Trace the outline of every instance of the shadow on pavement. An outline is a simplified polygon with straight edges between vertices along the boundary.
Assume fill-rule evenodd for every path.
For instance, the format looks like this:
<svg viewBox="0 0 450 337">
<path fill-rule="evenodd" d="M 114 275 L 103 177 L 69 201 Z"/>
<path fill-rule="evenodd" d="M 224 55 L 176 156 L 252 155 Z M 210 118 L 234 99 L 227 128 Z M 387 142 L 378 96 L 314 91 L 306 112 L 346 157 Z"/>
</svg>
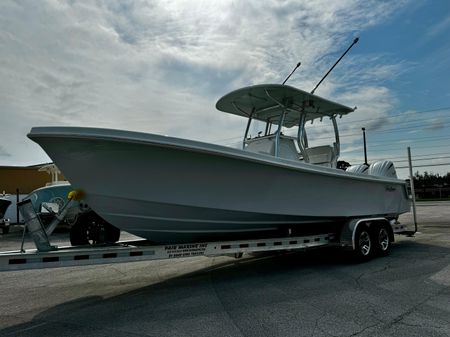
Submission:
<svg viewBox="0 0 450 337">
<path fill-rule="evenodd" d="M 430 281 L 430 277 L 448 266 L 450 262 L 450 249 L 409 241 L 395 243 L 390 256 L 359 264 L 351 263 L 346 253 L 337 249 L 327 249 L 281 254 L 261 254 L 208 268 L 109 298 L 95 296 L 82 298 L 53 307 L 34 317 L 31 321 L 0 330 L 0 336 L 229 336 L 284 336 L 289 335 L 301 336 L 333 334 L 346 336 L 356 333 L 361 329 L 375 329 L 381 335 L 397 335 L 395 324 L 405 323 L 405 318 L 398 319 L 398 315 L 421 303 L 440 293 L 447 301 L 450 296 L 449 287 Z M 402 331 L 412 336 L 417 333 L 440 336 L 450 330 L 449 315 L 450 305 L 440 307 L 435 305 L 422 313 L 423 328 L 402 327 Z M 435 323 L 427 325 L 431 319 Z"/>
</svg>

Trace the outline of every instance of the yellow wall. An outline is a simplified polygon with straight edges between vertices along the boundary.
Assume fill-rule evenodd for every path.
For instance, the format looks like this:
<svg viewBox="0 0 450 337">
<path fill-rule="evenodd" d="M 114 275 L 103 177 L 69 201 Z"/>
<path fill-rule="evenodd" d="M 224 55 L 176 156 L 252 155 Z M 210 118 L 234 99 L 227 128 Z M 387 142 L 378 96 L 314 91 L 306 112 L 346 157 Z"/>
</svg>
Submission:
<svg viewBox="0 0 450 337">
<path fill-rule="evenodd" d="M 24 167 L 0 166 L 0 194 L 4 191 L 6 192 L 4 193 L 15 194 L 18 187 L 20 194 L 27 194 L 40 187 L 44 187 L 46 183 L 51 182 L 51 177 L 48 173 L 44 172 L 39 172 L 38 169 L 42 166 L 28 167 Z M 60 180 L 64 179 L 63 175 L 59 175 Z"/>
</svg>

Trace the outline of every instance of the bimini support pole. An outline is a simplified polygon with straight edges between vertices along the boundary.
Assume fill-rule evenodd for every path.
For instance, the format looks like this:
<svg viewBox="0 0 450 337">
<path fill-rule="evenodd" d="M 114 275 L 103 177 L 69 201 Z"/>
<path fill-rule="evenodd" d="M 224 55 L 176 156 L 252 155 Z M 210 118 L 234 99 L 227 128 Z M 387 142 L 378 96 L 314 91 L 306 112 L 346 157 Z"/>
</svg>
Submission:
<svg viewBox="0 0 450 337">
<path fill-rule="evenodd" d="M 248 134 L 253 115 L 255 111 L 255 110 L 254 106 L 251 112 L 248 116 L 248 121 L 245 132 L 242 145 L 242 149 L 245 149 L 245 145 Z M 246 116 L 248 113 L 241 109 L 233 102 L 232 104 L 236 111 L 244 113 Z"/>
<path fill-rule="evenodd" d="M 307 113 L 303 110 L 301 113 L 298 128 L 298 138 L 297 140 L 300 152 L 303 157 L 303 161 L 308 162 L 310 161 L 306 152 L 307 144 L 307 139 L 305 127 L 306 117 Z"/>
<path fill-rule="evenodd" d="M 245 145 L 248 134 L 248 133 L 252 119 L 252 114 L 251 114 L 248 119 L 248 121 L 244 136 L 242 145 L 242 149 L 245 149 Z"/>
<path fill-rule="evenodd" d="M 335 150 L 336 158 L 339 158 L 340 154 L 340 146 L 339 131 L 336 120 L 336 115 L 333 115 L 331 118 L 332 121 L 335 134 L 335 141 L 336 139 L 335 146 Z"/>
<path fill-rule="evenodd" d="M 286 109 L 283 109 L 282 113 L 281 114 L 277 131 L 275 142 L 275 157 L 278 157 L 279 155 L 279 147 L 280 139 L 281 129 L 283 125 L 286 113 Z"/>
</svg>

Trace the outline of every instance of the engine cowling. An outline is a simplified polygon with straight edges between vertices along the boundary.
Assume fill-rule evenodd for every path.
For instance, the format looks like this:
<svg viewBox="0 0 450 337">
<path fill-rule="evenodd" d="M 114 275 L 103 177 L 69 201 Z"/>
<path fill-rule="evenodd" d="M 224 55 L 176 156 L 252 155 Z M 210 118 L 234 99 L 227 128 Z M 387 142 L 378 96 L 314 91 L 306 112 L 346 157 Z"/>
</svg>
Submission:
<svg viewBox="0 0 450 337">
<path fill-rule="evenodd" d="M 377 161 L 371 164 L 370 165 L 367 171 L 367 174 L 376 176 L 393 178 L 397 178 L 397 176 L 395 168 L 393 162 L 385 160 L 381 161 Z"/>
<path fill-rule="evenodd" d="M 367 171 L 369 166 L 365 164 L 361 164 L 359 165 L 353 165 L 347 168 L 346 171 L 347 172 L 355 173 L 360 174 L 367 174 Z"/>
</svg>

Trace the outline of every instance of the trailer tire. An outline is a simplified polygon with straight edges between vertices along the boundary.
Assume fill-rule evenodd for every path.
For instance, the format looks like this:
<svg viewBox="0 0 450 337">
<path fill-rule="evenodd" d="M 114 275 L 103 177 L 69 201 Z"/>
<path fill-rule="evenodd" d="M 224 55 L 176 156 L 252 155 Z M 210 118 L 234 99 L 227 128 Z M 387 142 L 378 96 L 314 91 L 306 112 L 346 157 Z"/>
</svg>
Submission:
<svg viewBox="0 0 450 337">
<path fill-rule="evenodd" d="M 358 262 L 363 262 L 367 261 L 371 259 L 374 253 L 374 247 L 373 236 L 370 231 L 369 227 L 364 224 L 360 224 L 362 225 L 358 226 L 355 232 L 355 245 L 354 256 Z"/>
<path fill-rule="evenodd" d="M 94 212 L 92 210 L 78 216 L 76 223 L 71 227 L 70 234 L 70 241 L 72 246 L 83 245 L 90 245 L 106 243 L 114 243 L 118 241 L 120 237 L 120 229 L 111 225 Z"/>
<path fill-rule="evenodd" d="M 381 225 L 376 227 L 374 232 L 375 254 L 378 256 L 385 256 L 389 255 L 391 248 L 392 243 L 390 234 L 387 226 L 385 225 Z"/>
</svg>

